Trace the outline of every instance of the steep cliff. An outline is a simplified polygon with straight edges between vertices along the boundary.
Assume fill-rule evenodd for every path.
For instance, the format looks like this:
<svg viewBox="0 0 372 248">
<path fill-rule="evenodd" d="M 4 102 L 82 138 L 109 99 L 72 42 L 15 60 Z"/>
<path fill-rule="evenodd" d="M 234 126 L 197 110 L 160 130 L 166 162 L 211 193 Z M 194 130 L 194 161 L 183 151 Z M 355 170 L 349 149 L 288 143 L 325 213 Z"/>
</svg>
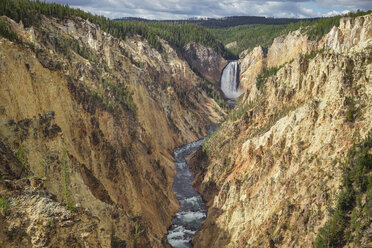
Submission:
<svg viewBox="0 0 372 248">
<path fill-rule="evenodd" d="M 300 30 L 298 30 L 275 38 L 268 50 L 265 54 L 261 46 L 259 46 L 250 51 L 243 51 L 241 55 L 244 57 L 239 60 L 240 70 L 240 85 L 245 89 L 251 91 L 253 90 L 253 86 L 256 82 L 257 77 L 265 70 L 275 69 L 280 67 L 298 57 L 302 55 L 311 53 L 313 51 L 318 49 L 318 43 L 315 41 L 309 41 L 307 35 Z M 320 43 L 324 45 L 324 42 Z"/>
<path fill-rule="evenodd" d="M 265 59 L 262 47 L 256 47 L 248 54 L 242 59 L 239 60 L 240 74 L 240 86 L 245 89 L 251 89 L 256 80 L 256 78 L 262 71 L 265 65 Z"/>
<path fill-rule="evenodd" d="M 185 48 L 186 58 L 190 65 L 206 79 L 216 85 L 219 85 L 222 72 L 224 68 L 228 63 L 223 57 L 216 53 L 213 49 L 204 47 L 196 43 L 193 42 L 186 45 Z"/>
<path fill-rule="evenodd" d="M 361 52 L 369 48 L 371 43 L 372 35 L 372 15 L 367 15 L 357 18 L 345 18 L 341 19 L 339 27 L 335 27 L 320 41 L 319 48 L 331 49 L 333 51 L 339 53 L 357 52 Z"/>
<path fill-rule="evenodd" d="M 243 101 L 228 115 L 227 119 L 206 142 L 201 150 L 194 154 L 190 159 L 197 177 L 195 183 L 207 202 L 209 208 L 207 218 L 201 230 L 194 238 L 195 247 L 311 247 L 319 230 L 332 215 L 342 179 L 345 155 L 354 143 L 365 137 L 372 126 L 372 108 L 370 99 L 372 98 L 372 15 L 355 18 L 343 18 L 339 28 L 335 28 L 318 43 L 312 45 L 316 51 L 305 55 L 309 43 L 305 40 L 304 47 L 295 42 L 294 51 L 299 51 L 294 57 L 290 51 L 286 56 L 277 55 L 277 61 L 272 57 L 267 63 L 276 66 L 288 61 L 275 74 L 264 79 L 264 85 L 258 89 L 255 84 L 245 84 L 249 87 Z M 348 245 L 352 247 L 362 246 L 367 248 L 371 243 L 368 225 L 359 243 L 353 243 L 355 233 L 349 233 Z M 362 204 L 368 203 L 371 199 L 363 197 Z M 285 50 L 279 49 L 275 53 L 285 54 Z M 276 50 L 271 47 L 271 54 Z M 365 219 L 366 226 L 369 220 Z"/>
<path fill-rule="evenodd" d="M 305 54 L 309 52 L 314 49 L 316 42 L 309 41 L 307 35 L 302 33 L 300 30 L 292 32 L 285 36 L 281 36 L 273 40 L 273 44 L 269 47 L 267 57 L 267 67 L 276 67 L 281 65 L 293 59 L 300 54 Z"/>
<path fill-rule="evenodd" d="M 100 30 L 98 26 L 80 18 L 72 17 L 63 20 L 43 17 L 37 25 L 26 28 L 6 17 L 0 19 L 18 38 L 13 42 L 0 37 L 0 109 L 1 165 L 0 176 L 1 212 L 0 246 L 29 247 L 54 247 L 58 246 L 81 247 L 131 247 L 135 246 L 164 247 L 168 242 L 163 239 L 178 204 L 171 187 L 175 170 L 172 154 L 175 147 L 206 135 L 204 125 L 220 121 L 223 110 L 197 86 L 204 81 L 194 73 L 187 62 L 179 57 L 175 51 L 165 41 L 161 41 L 165 50 L 162 54 L 153 48 L 141 36 L 134 36 L 121 41 Z"/>
<path fill-rule="evenodd" d="M 358 18 L 341 18 L 339 27 L 333 27 L 330 32 L 319 41 L 309 40 L 306 31 L 306 27 L 275 38 L 265 55 L 261 47 L 255 47 L 252 51 L 246 50 L 241 53 L 242 58 L 239 61 L 241 74 L 240 77 L 241 86 L 252 91 L 252 84 L 256 82 L 257 76 L 265 69 L 278 68 L 298 57 L 306 54 L 309 55 L 323 49 L 331 49 L 336 52 L 348 52 L 350 49 L 355 52 L 362 51 L 369 46 L 371 37 L 370 19 L 370 15 Z"/>
<path fill-rule="evenodd" d="M 273 42 L 269 48 L 267 53 L 264 52 L 261 46 L 256 47 L 251 51 L 246 50 L 241 53 L 242 58 L 239 59 L 240 73 L 240 86 L 244 89 L 249 91 L 256 90 L 253 86 L 256 82 L 257 77 L 264 71 L 276 70 L 278 68 L 298 57 L 302 55 L 307 54 L 317 49 L 318 43 L 314 41 L 309 41 L 307 35 L 302 33 L 299 29 L 286 35 L 275 38 Z"/>
</svg>

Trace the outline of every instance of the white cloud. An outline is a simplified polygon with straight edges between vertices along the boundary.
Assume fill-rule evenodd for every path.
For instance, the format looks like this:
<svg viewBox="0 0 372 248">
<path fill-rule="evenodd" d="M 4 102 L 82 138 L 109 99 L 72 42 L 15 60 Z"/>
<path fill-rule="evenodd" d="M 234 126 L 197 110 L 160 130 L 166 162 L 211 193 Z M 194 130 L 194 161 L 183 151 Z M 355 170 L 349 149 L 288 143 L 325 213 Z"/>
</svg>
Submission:
<svg viewBox="0 0 372 248">
<path fill-rule="evenodd" d="M 339 8 L 344 9 L 355 10 L 360 9 L 365 10 L 372 9 L 372 1 L 370 0 L 356 0 L 358 1 L 352 0 L 354 1 L 348 0 L 315 0 L 316 4 L 321 7 L 325 9 Z"/>
<path fill-rule="evenodd" d="M 337 15 L 341 15 L 346 14 L 350 12 L 350 10 L 339 11 L 333 10 L 331 11 L 330 11 L 322 15 L 324 17 L 328 17 Z"/>
<path fill-rule="evenodd" d="M 371 9 L 371 0 L 360 0 L 356 1 L 344 0 L 257 0 L 177 0 L 108 0 L 104 1 L 96 0 L 46 0 L 49 2 L 56 2 L 64 4 L 68 4 L 72 7 L 78 7 L 92 13 L 105 15 L 111 18 L 115 18 L 131 16 L 153 19 L 183 19 L 193 17 L 220 17 L 238 15 L 254 15 L 276 17 L 312 17 L 325 15 L 327 16 L 340 13 L 342 10 Z M 318 10 L 303 6 L 307 3 L 311 3 Z M 323 10 L 321 13 L 319 9 Z"/>
</svg>

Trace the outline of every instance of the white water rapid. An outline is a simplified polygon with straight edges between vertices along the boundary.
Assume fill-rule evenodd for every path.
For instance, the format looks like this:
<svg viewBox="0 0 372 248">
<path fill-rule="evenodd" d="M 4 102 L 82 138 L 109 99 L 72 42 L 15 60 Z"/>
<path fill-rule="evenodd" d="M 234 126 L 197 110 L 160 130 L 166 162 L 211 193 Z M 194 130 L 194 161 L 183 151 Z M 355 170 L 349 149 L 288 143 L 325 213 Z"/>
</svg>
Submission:
<svg viewBox="0 0 372 248">
<path fill-rule="evenodd" d="M 189 248 L 193 247 L 191 243 L 192 238 L 198 229 L 200 229 L 202 221 L 206 218 L 206 207 L 200 195 L 192 186 L 193 176 L 185 159 L 186 156 L 200 147 L 204 140 L 202 139 L 175 149 L 174 153 L 174 157 L 176 161 L 177 171 L 172 189 L 176 192 L 176 196 L 180 203 L 180 208 L 176 215 L 172 220 L 173 224 L 169 230 L 167 237 L 172 247 L 177 248 Z"/>
<path fill-rule="evenodd" d="M 174 152 L 174 157 L 176 162 L 177 170 L 173 185 L 173 189 L 180 204 L 180 208 L 172 220 L 172 225 L 168 231 L 167 237 L 170 244 L 173 248 L 193 248 L 191 241 L 194 235 L 200 228 L 203 221 L 205 221 L 207 209 L 199 193 L 193 188 L 192 183 L 194 178 L 186 161 L 185 157 L 190 154 L 201 146 L 205 139 L 204 137 L 203 139 L 196 141 L 175 149 Z M 218 125 L 211 125 L 207 127 L 208 136 L 217 129 Z"/>
</svg>

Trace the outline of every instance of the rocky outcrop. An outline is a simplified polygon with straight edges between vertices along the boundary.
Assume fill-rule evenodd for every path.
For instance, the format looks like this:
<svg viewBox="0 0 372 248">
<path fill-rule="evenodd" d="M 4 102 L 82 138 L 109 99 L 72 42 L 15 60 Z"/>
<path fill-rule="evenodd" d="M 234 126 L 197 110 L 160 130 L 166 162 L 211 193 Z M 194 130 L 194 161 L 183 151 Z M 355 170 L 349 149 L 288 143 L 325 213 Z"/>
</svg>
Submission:
<svg viewBox="0 0 372 248">
<path fill-rule="evenodd" d="M 226 48 L 231 49 L 237 46 L 237 41 L 232 41 L 234 42 L 231 42 L 225 45 Z"/>
<path fill-rule="evenodd" d="M 287 35 L 278 37 L 274 39 L 273 44 L 269 47 L 267 55 L 260 54 L 261 48 L 257 47 L 251 52 L 245 51 L 240 54 L 244 57 L 239 60 L 241 74 L 240 79 L 241 85 L 246 89 L 252 90 L 251 86 L 256 80 L 257 75 L 261 72 L 263 68 L 270 68 L 279 67 L 302 55 L 324 49 L 339 53 L 354 52 L 361 52 L 369 46 L 371 42 L 372 32 L 371 15 L 354 18 L 341 18 L 339 27 L 333 27 L 332 30 L 319 41 L 309 41 L 307 35 L 300 30 L 291 32 Z"/>
<path fill-rule="evenodd" d="M 74 211 L 67 209 L 62 205 L 53 199 L 53 195 L 48 192 L 44 187 L 43 180 L 37 178 L 24 179 L 0 182 L 1 192 L 3 199 L 7 199 L 1 204 L 7 204 L 4 214 L 0 214 L 1 225 L 0 242 L 0 247 L 54 247 L 58 246 L 67 247 L 110 247 L 111 243 L 109 236 L 104 238 L 100 235 L 105 235 L 105 231 L 98 228 L 99 219 L 93 216 L 87 211 L 80 208 Z M 106 244 L 103 240 L 109 241 Z"/>
<path fill-rule="evenodd" d="M 206 79 L 216 85 L 219 85 L 222 72 L 224 68 L 228 62 L 220 55 L 211 48 L 207 48 L 198 44 L 191 42 L 185 46 L 186 59 L 190 63 L 191 67 L 202 75 Z"/>
<path fill-rule="evenodd" d="M 360 17 L 356 18 L 341 18 L 339 27 L 333 27 L 331 31 L 322 39 L 319 46 L 326 49 L 330 49 L 334 52 L 342 53 L 351 52 L 361 52 L 370 46 L 372 37 L 372 16 L 370 15 Z"/>
<path fill-rule="evenodd" d="M 18 190 L 11 187 L 1 192 L 1 197 L 12 206 L 2 217 L 0 235 L 8 237 L 2 240 L 1 246 L 48 247 L 67 246 L 118 247 L 164 247 L 168 243 L 163 239 L 178 204 L 171 187 L 175 170 L 172 154 L 174 147 L 192 141 L 205 135 L 204 125 L 220 120 L 222 111 L 218 112 L 219 106 L 197 87 L 202 81 L 166 42 L 162 41 L 168 59 L 154 49 L 140 36 L 119 40 L 101 31 L 96 25 L 80 18 L 71 18 L 63 20 L 42 18 L 39 26 L 26 28 L 5 17 L 1 17 L 17 35 L 20 41 L 14 43 L 4 38 L 0 38 L 0 138 L 1 166 L 1 180 L 21 180 L 30 175 L 42 180 L 45 190 L 39 191 L 26 185 Z M 23 236 L 12 243 L 12 226 Z M 48 208 L 48 213 L 29 214 L 42 207 Z M 49 221 L 56 223 L 54 228 L 47 230 Z M 26 221 L 17 224 L 20 218 Z M 61 203 L 68 209 L 63 211 Z M 34 223 L 39 218 L 41 223 Z"/>
<path fill-rule="evenodd" d="M 240 86 L 246 89 L 250 89 L 255 82 L 256 81 L 256 77 L 261 73 L 263 69 L 265 64 L 264 61 L 264 54 L 262 48 L 263 47 L 256 47 L 248 54 L 242 59 L 239 60 L 240 74 Z"/>
<path fill-rule="evenodd" d="M 334 50 L 331 46 L 313 57 L 305 56 L 296 56 L 293 62 L 285 65 L 273 76 L 268 78 L 262 89 L 249 89 L 244 102 L 229 114 L 227 119 L 194 156 L 204 162 L 192 165 L 197 175 L 196 184 L 208 203 L 209 209 L 206 221 L 193 240 L 196 247 L 312 247 L 316 235 L 329 217 L 336 204 L 334 200 L 339 193 L 339 187 L 343 170 L 342 160 L 353 143 L 364 137 L 372 127 L 372 106 L 370 100 L 372 96 L 372 49 L 371 36 L 361 39 L 359 35 L 365 27 L 371 26 L 370 15 L 353 20 L 343 19 L 340 23 L 364 23 L 353 30 L 359 43 L 347 44 L 351 38 L 338 40 Z M 342 28 L 349 25 L 341 25 L 339 33 L 346 33 Z M 329 37 L 336 32 L 331 31 L 325 38 Z M 365 49 L 357 49 L 360 45 Z M 349 47 L 343 50 L 339 47 Z M 277 57 L 282 62 L 282 57 Z"/>
<path fill-rule="evenodd" d="M 264 54 L 261 46 L 254 48 L 251 52 L 243 51 L 240 55 L 244 57 L 239 60 L 240 68 L 240 84 L 244 89 L 255 90 L 252 86 L 256 81 L 256 77 L 261 73 L 264 68 L 270 69 L 279 67 L 302 55 L 307 54 L 317 49 L 317 41 L 309 41 L 307 35 L 303 34 L 299 29 L 286 35 L 281 36 L 274 39 L 273 44 L 269 48 L 267 54 Z"/>
<path fill-rule="evenodd" d="M 300 54 L 304 54 L 308 53 L 314 49 L 316 42 L 309 41 L 307 35 L 304 34 L 299 30 L 292 32 L 285 36 L 281 36 L 274 39 L 273 44 L 269 47 L 267 57 L 267 67 L 277 67 L 293 59 Z"/>
</svg>

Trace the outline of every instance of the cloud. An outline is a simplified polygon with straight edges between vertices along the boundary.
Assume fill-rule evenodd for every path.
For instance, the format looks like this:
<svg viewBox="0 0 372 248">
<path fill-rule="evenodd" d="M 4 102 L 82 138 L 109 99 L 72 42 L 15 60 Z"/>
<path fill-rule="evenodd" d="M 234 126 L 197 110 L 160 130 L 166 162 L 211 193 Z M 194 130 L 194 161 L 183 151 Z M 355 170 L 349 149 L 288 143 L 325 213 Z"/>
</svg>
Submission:
<svg viewBox="0 0 372 248">
<path fill-rule="evenodd" d="M 372 4 L 371 0 L 359 0 L 355 1 L 345 0 L 315 0 L 316 4 L 323 8 L 338 8 L 347 9 L 358 10 L 356 9 L 367 10 L 372 9 Z"/>
<path fill-rule="evenodd" d="M 337 15 L 346 14 L 350 12 L 349 10 L 339 11 L 334 10 L 330 11 L 322 15 L 324 17 L 328 17 Z"/>
<path fill-rule="evenodd" d="M 136 0 L 108 0 L 104 1 L 100 0 L 47 0 L 47 2 L 54 2 L 62 4 L 67 4 L 73 7 L 77 7 L 95 14 L 105 15 L 111 18 L 130 17 L 140 17 L 150 19 L 183 19 L 193 17 L 220 17 L 238 15 L 248 15 L 278 17 L 311 17 L 336 14 L 345 11 L 360 9 L 366 10 L 372 8 L 371 0 L 359 0 L 355 1 L 345 0 L 258 0 L 222 0 L 218 1 L 214 0 L 144 0 L 140 1 Z"/>
</svg>

